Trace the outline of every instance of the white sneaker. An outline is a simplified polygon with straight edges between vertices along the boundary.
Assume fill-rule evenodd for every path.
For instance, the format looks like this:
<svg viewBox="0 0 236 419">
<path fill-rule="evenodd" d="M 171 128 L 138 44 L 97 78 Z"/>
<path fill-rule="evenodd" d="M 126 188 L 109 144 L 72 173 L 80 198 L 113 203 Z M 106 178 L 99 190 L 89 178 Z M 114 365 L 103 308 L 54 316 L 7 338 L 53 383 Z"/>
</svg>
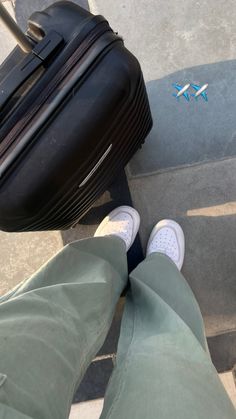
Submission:
<svg viewBox="0 0 236 419">
<path fill-rule="evenodd" d="M 104 219 L 98 227 L 94 235 L 96 237 L 100 236 L 113 235 L 120 237 L 124 241 L 126 245 L 126 250 L 128 251 L 132 245 L 138 232 L 140 224 L 140 217 L 138 213 L 134 208 L 127 206 L 121 206 L 113 210 L 111 213 L 109 213 Z"/>
<path fill-rule="evenodd" d="M 179 270 L 181 270 L 183 264 L 185 249 L 185 242 L 183 230 L 179 224 L 172 220 L 162 220 L 155 225 L 150 236 L 147 247 L 147 256 L 152 253 L 156 252 L 164 254 L 171 258 L 171 260 L 175 263 Z"/>
</svg>

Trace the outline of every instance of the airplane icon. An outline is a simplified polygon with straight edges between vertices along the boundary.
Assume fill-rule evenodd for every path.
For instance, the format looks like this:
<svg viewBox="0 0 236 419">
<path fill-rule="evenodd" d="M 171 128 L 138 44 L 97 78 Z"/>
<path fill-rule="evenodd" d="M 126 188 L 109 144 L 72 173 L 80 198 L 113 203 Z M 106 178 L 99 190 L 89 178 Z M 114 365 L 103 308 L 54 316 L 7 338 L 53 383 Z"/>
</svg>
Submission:
<svg viewBox="0 0 236 419">
<path fill-rule="evenodd" d="M 178 93 L 173 94 L 173 96 L 177 98 L 179 100 L 180 97 L 183 96 L 184 96 L 187 101 L 189 101 L 190 100 L 189 95 L 189 93 L 187 92 L 188 88 L 189 90 L 190 84 L 186 84 L 185 86 L 181 86 L 181 85 L 175 83 L 174 85 L 173 83 L 173 87 L 177 89 Z"/>
<path fill-rule="evenodd" d="M 207 93 L 206 90 L 208 86 L 208 84 L 204 84 L 202 87 L 198 85 L 192 84 L 191 83 L 191 87 L 196 91 L 196 93 L 191 95 L 194 97 L 197 101 L 198 97 L 202 96 L 202 98 L 206 101 L 208 101 Z"/>
</svg>

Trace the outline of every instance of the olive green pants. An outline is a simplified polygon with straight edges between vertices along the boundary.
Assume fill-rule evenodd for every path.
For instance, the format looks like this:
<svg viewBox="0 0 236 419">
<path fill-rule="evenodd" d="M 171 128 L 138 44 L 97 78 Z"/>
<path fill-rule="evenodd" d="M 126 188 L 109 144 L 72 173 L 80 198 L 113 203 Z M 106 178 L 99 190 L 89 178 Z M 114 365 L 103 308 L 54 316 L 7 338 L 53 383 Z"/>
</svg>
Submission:
<svg viewBox="0 0 236 419">
<path fill-rule="evenodd" d="M 73 396 L 88 366 L 105 340 L 118 299 L 128 280 L 126 255 L 124 243 L 118 238 L 106 237 L 75 242 L 66 247 L 28 280 L 3 297 L 0 306 L 0 419 L 64 419 L 68 418 Z M 230 419 L 236 417 L 234 409 L 223 388 L 209 357 L 200 311 L 192 292 L 181 274 L 167 257 L 156 253 L 151 255 L 130 274 L 130 289 L 127 296 L 115 369 L 106 394 L 102 418 L 118 419 Z"/>
</svg>

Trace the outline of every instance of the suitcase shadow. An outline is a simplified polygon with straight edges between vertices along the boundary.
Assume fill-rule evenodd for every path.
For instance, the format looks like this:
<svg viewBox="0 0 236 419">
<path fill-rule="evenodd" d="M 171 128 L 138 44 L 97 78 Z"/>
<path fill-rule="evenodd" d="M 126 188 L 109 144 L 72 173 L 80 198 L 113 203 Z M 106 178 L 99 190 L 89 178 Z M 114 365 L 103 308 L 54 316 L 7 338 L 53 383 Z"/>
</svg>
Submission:
<svg viewBox="0 0 236 419">
<path fill-rule="evenodd" d="M 116 181 L 112 183 L 106 192 L 96 201 L 94 205 L 78 223 L 74 228 L 68 230 L 60 231 L 64 246 L 74 241 L 79 240 L 93 236 L 99 224 L 106 215 L 115 208 L 122 205 L 126 205 L 133 206 L 125 171 L 123 169 L 118 176 Z M 130 273 L 143 259 L 143 253 L 139 235 L 137 237 L 127 256 L 128 260 L 128 269 Z"/>
<path fill-rule="evenodd" d="M 131 198 L 126 177 L 125 171 L 122 170 L 114 182 L 110 185 L 105 193 L 100 197 L 96 201 L 91 209 L 86 213 L 84 217 L 79 220 L 76 226 L 69 230 L 62 231 L 61 233 L 63 237 L 69 237 L 71 232 L 75 232 L 82 226 L 93 226 L 97 227 L 105 216 L 111 211 L 118 206 L 123 205 L 131 205 Z"/>
</svg>

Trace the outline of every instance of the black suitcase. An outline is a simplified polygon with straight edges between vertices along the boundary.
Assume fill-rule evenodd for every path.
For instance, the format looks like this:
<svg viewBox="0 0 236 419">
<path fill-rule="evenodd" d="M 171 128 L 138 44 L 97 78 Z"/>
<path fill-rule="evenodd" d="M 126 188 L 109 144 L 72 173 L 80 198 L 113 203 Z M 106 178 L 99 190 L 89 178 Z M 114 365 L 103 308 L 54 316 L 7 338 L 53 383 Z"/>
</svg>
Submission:
<svg viewBox="0 0 236 419">
<path fill-rule="evenodd" d="M 71 2 L 59 1 L 42 12 L 35 12 L 28 21 L 27 37 L 16 28 L 8 16 L 4 15 L 3 5 L 0 11 L 5 22 L 17 38 L 19 45 L 9 56 L 0 68 L 0 229 L 7 231 L 25 231 L 63 229 L 73 226 L 89 209 L 100 194 L 102 194 L 144 141 L 152 126 L 152 120 L 143 77 L 138 61 L 124 46 L 123 39 L 113 32 L 105 18 L 101 16 L 95 16 Z"/>
</svg>

